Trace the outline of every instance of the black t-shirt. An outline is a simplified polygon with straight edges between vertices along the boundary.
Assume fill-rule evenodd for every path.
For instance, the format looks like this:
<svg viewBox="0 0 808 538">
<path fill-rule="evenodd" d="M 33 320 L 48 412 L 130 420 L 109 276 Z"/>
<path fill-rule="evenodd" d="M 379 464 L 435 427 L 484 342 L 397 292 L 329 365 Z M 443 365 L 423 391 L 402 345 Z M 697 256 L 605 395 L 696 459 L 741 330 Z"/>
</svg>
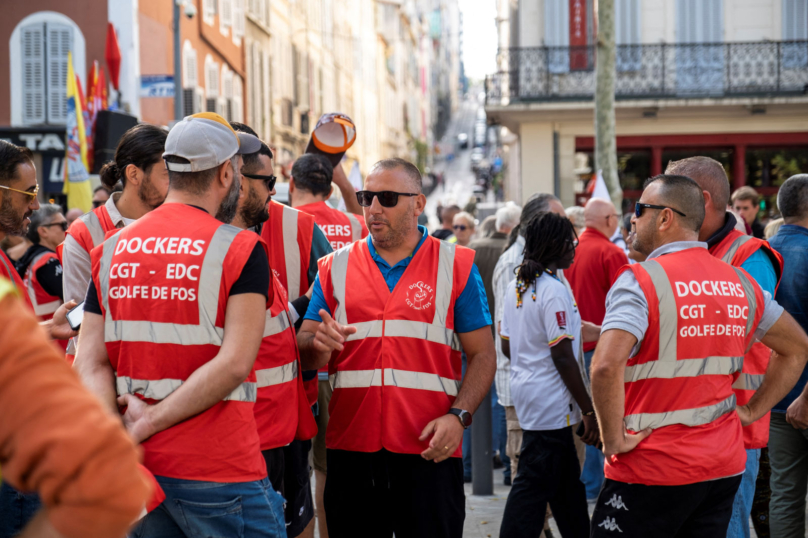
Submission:
<svg viewBox="0 0 808 538">
<path fill-rule="evenodd" d="M 58 259 L 52 258 L 36 271 L 36 276 L 37 280 L 45 292 L 51 295 L 56 296 L 63 300 L 62 266 Z"/>
<path fill-rule="evenodd" d="M 432 233 L 432 236 L 437 238 L 441 240 L 445 240 L 452 236 L 454 231 L 442 228 L 437 230 Z"/>
<path fill-rule="evenodd" d="M 270 282 L 268 258 L 262 245 L 257 242 L 239 277 L 230 289 L 230 296 L 247 293 L 258 293 L 268 299 L 268 291 Z M 89 312 L 101 315 L 100 299 L 93 280 L 91 280 L 85 300 L 84 307 L 85 312 Z"/>
</svg>

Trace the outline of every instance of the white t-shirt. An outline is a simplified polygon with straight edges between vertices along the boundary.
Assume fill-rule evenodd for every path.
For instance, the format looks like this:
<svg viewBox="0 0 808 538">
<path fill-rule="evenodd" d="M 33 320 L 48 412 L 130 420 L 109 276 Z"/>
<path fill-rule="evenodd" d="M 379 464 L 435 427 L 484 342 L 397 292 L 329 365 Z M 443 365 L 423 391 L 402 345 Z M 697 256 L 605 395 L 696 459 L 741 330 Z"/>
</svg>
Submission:
<svg viewBox="0 0 808 538">
<path fill-rule="evenodd" d="M 532 298 L 533 284 L 523 294 L 521 307 L 516 309 L 516 280 L 510 282 L 504 299 L 501 335 L 509 339 L 511 362 L 510 378 L 512 399 L 522 429 L 536 431 L 560 429 L 580 422 L 581 418 L 580 410 L 557 370 L 551 356 L 551 348 L 566 338 L 572 340 L 576 361 L 580 361 L 581 318 L 574 300 L 567 287 L 551 275 L 544 273 L 535 283 L 535 302 Z"/>
</svg>

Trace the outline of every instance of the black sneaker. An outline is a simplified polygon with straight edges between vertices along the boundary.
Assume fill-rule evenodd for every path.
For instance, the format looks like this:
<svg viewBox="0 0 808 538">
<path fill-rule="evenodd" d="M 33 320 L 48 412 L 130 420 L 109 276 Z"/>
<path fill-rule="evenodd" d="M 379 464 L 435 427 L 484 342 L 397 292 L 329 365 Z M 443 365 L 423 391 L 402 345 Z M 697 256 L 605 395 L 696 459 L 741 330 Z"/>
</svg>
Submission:
<svg viewBox="0 0 808 538">
<path fill-rule="evenodd" d="M 504 468 L 504 465 L 499 455 L 495 454 L 493 457 L 493 469 L 496 469 L 495 470 Z"/>
<path fill-rule="evenodd" d="M 510 476 L 505 476 L 503 480 L 503 484 L 506 486 L 512 486 L 512 481 Z"/>
</svg>

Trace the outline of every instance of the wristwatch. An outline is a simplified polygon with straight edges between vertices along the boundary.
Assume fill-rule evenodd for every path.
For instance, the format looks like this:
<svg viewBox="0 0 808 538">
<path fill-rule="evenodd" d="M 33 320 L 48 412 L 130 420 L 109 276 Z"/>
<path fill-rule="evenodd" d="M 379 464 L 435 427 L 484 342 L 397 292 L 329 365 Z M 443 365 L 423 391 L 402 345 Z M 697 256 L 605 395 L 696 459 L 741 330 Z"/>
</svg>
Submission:
<svg viewBox="0 0 808 538">
<path fill-rule="evenodd" d="M 456 416 L 465 430 L 472 424 L 472 414 L 465 410 L 457 408 L 451 408 L 448 413 Z"/>
</svg>

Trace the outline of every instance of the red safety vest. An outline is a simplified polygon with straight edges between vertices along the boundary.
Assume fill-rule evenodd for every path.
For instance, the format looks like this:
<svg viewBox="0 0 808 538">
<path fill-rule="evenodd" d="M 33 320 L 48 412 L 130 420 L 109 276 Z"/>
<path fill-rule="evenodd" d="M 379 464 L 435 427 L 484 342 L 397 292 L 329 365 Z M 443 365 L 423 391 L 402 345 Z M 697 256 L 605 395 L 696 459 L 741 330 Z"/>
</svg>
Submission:
<svg viewBox="0 0 808 538">
<path fill-rule="evenodd" d="M 270 274 L 272 300 L 268 303 L 263 338 L 255 363 L 258 392 L 254 411 L 262 450 L 267 450 L 284 446 L 296 439 L 309 440 L 317 434 L 317 426 L 310 408 L 300 374 L 300 362 L 295 331 L 288 308 L 288 300 L 286 292 L 274 276 Z"/>
<path fill-rule="evenodd" d="M 358 240 L 366 238 L 369 232 L 363 220 L 353 214 L 340 211 L 331 207 L 326 202 L 322 201 L 297 207 L 296 209 L 312 215 L 331 245 L 332 249 L 337 250 Z"/>
<path fill-rule="evenodd" d="M 27 269 L 23 282 L 27 290 L 27 295 L 33 306 L 34 312 L 41 321 L 51 320 L 55 312 L 63 303 L 60 297 L 52 295 L 45 291 L 37 279 L 36 272 L 51 259 L 58 259 L 56 252 L 43 252 L 32 260 Z M 55 342 L 64 350 L 67 346 L 68 340 L 56 340 Z"/>
<path fill-rule="evenodd" d="M 268 203 L 269 218 L 262 228 L 261 237 L 269 246 L 269 263 L 274 275 L 289 294 L 289 300 L 293 301 L 307 292 L 310 285 L 307 278 L 311 251 L 313 229 L 316 223 L 313 216 L 272 200 Z M 316 377 L 303 383 L 311 406 L 318 400 L 318 381 Z"/>
<path fill-rule="evenodd" d="M 398 453 L 419 454 L 428 447 L 428 441 L 419 441 L 422 430 L 431 421 L 447 413 L 456 398 L 461 381 L 461 354 L 459 340 L 454 330 L 454 304 L 466 285 L 473 266 L 474 251 L 427 236 L 391 293 L 369 251 L 367 241 L 358 241 L 319 260 L 319 277 L 328 306 L 338 322 L 357 327 L 357 333 L 349 336 L 342 352 L 334 352 L 329 363 L 329 379 L 333 388 L 326 442 L 327 448 L 364 452 L 374 452 L 383 449 Z M 453 456 L 460 457 L 462 453 L 459 446 Z"/>
<path fill-rule="evenodd" d="M 744 354 L 751 344 L 763 312 L 764 299 L 761 289 L 746 272 L 717 260 L 706 249 L 692 248 L 623 268 L 633 272 L 647 300 L 649 315 L 649 325 L 638 354 L 628 360 L 625 375 L 625 424 L 628 431 L 637 432 L 650 427 L 655 431 L 632 451 L 607 458 L 605 472 L 607 478 L 621 482 L 650 485 L 684 485 L 736 475 L 744 471 L 746 458 L 740 421 L 735 411 L 737 399 L 731 387 L 740 372 Z"/>
<path fill-rule="evenodd" d="M 736 267 L 741 267 L 744 262 L 759 249 L 763 249 L 772 261 L 775 270 L 778 286 L 781 278 L 784 264 L 782 256 L 771 247 L 768 242 L 743 234 L 736 230 L 731 230 L 722 241 L 710 248 L 710 253 L 717 258 Z M 743 370 L 733 385 L 738 405 L 746 405 L 761 384 L 767 370 L 771 354 L 771 350 L 760 342 L 756 342 L 744 357 Z M 768 446 L 770 418 L 770 411 L 762 418 L 743 429 L 745 448 L 750 449 L 762 448 Z"/>
<path fill-rule="evenodd" d="M 28 305 L 33 311 L 33 305 L 30 298 L 27 293 L 22 293 L 25 291 L 26 287 L 23 281 L 16 270 L 13 262 L 9 259 L 4 251 L 0 249 L 0 276 L 4 277 L 10 281 L 12 281 L 22 297 Z"/>
<path fill-rule="evenodd" d="M 222 224 L 202 210 L 182 204 L 170 203 L 163 205 L 111 237 L 92 252 L 93 279 L 101 302 L 107 351 L 115 373 L 117 394 L 136 394 L 148 403 L 158 402 L 168 397 L 199 368 L 217 355 L 223 340 L 225 313 L 230 289 L 237 280 L 259 238 L 253 233 Z M 264 479 L 266 473 L 253 412 L 257 389 L 254 370 L 246 380 L 221 402 L 203 412 L 153 436 L 143 442 L 145 466 L 156 475 L 189 480 L 223 482 L 242 482 Z"/>
<path fill-rule="evenodd" d="M 75 220 L 70 226 L 66 234 L 72 236 L 81 247 L 90 255 L 92 249 L 103 243 L 107 234 L 116 230 L 107 210 L 105 205 L 102 205 L 83 215 Z M 72 365 L 75 358 L 75 353 L 66 353 L 66 360 Z M 70 340 L 74 344 L 67 346 L 71 351 L 75 350 L 77 343 L 77 337 Z M 63 243 L 57 250 L 61 264 L 62 258 Z"/>
</svg>

